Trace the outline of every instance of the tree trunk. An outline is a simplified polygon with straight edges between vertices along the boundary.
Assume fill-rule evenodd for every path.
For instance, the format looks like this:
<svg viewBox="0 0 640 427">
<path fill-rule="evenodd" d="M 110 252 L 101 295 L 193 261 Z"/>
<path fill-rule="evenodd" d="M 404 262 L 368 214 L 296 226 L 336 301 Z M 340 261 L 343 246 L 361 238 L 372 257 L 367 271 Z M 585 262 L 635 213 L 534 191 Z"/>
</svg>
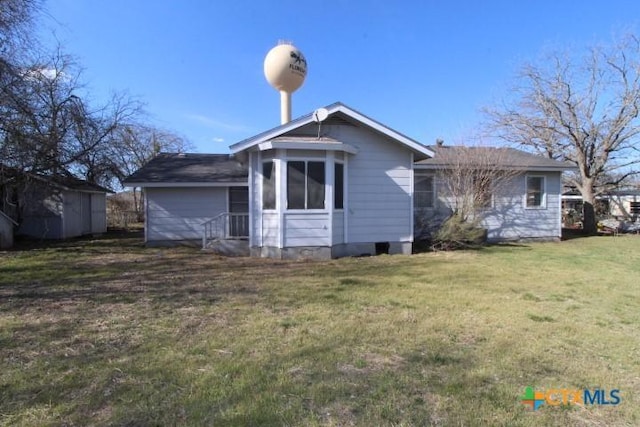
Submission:
<svg viewBox="0 0 640 427">
<path fill-rule="evenodd" d="M 592 187 L 589 184 L 581 188 L 581 193 L 583 201 L 583 233 L 589 235 L 593 235 L 597 233 L 597 224 L 595 212 L 595 198 Z"/>
</svg>

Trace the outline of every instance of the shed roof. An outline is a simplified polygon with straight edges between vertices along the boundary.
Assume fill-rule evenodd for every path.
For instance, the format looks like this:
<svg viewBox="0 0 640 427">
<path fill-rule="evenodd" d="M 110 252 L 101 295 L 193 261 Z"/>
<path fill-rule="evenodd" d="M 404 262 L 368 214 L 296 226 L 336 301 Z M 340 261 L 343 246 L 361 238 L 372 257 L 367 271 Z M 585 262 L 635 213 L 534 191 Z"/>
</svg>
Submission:
<svg viewBox="0 0 640 427">
<path fill-rule="evenodd" d="M 140 169 L 124 180 L 124 184 L 128 186 L 152 186 L 156 184 L 165 184 L 169 183 L 182 184 L 246 184 L 248 177 L 248 168 L 232 156 L 228 154 L 173 153 L 160 153 Z"/>
</svg>

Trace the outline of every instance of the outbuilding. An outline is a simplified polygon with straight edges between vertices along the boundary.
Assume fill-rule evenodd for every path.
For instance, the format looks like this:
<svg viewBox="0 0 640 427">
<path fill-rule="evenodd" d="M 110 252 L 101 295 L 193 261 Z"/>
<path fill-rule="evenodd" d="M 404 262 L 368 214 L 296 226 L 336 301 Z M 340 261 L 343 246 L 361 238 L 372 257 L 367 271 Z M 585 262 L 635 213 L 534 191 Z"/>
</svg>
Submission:
<svg viewBox="0 0 640 427">
<path fill-rule="evenodd" d="M 17 224 L 15 234 L 41 239 L 65 239 L 86 235 L 106 233 L 107 229 L 106 210 L 106 194 L 111 191 L 98 185 L 71 176 L 48 176 L 12 170 L 5 168 L 3 172 L 4 177 L 1 191 L 3 195 L 0 209 Z"/>
</svg>

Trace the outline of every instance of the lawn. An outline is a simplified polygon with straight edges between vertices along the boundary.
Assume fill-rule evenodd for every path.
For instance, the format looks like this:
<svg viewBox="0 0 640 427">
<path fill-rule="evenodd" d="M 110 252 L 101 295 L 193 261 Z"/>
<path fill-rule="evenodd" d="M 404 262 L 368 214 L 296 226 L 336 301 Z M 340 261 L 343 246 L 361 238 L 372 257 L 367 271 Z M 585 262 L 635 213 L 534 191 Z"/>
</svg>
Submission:
<svg viewBox="0 0 640 427">
<path fill-rule="evenodd" d="M 135 238 L 85 240 L 39 248 L 0 252 L 0 425 L 84 425 L 323 425 L 336 426 L 489 425 L 530 426 L 553 425 L 640 425 L 640 236 L 578 238 L 564 242 L 495 246 L 476 251 L 344 259 L 321 262 L 302 262 L 220 257 L 193 248 L 147 249 Z M 619 389 L 622 401 L 617 405 L 545 405 L 533 412 L 519 401 L 528 385 L 538 389 Z"/>
</svg>

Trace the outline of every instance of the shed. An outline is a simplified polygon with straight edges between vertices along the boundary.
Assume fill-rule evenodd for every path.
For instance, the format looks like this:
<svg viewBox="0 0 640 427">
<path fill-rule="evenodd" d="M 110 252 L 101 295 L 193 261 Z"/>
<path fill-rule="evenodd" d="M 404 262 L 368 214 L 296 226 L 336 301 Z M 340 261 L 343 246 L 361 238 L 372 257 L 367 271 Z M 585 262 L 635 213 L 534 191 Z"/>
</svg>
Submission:
<svg viewBox="0 0 640 427">
<path fill-rule="evenodd" d="M 18 224 L 15 234 L 44 239 L 63 239 L 92 234 L 99 234 L 107 231 L 106 210 L 106 194 L 111 191 L 98 185 L 71 176 L 48 176 L 25 172 L 5 169 L 4 176 L 3 192 L 10 195 L 11 203 L 4 206 L 0 204 L 0 208 L 4 208 L 5 214 Z"/>
<path fill-rule="evenodd" d="M 14 227 L 18 225 L 13 219 L 0 210 L 0 249 L 7 249 L 12 247 L 13 245 Z"/>
</svg>

